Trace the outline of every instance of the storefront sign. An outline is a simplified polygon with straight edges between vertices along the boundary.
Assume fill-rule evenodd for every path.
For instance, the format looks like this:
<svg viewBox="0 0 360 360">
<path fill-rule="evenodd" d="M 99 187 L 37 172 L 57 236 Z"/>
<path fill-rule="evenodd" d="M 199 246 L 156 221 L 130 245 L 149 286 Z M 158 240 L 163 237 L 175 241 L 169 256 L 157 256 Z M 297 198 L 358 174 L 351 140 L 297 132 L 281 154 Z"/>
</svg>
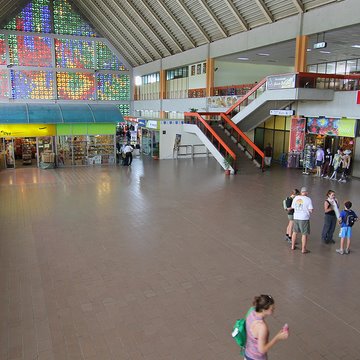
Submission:
<svg viewBox="0 0 360 360">
<path fill-rule="evenodd" d="M 356 122 L 358 122 L 354 119 L 343 118 L 339 120 L 338 132 L 338 136 L 345 137 L 355 137 Z"/>
<path fill-rule="evenodd" d="M 294 74 L 287 74 L 283 75 L 276 75 L 267 77 L 267 89 L 269 90 L 288 89 L 295 88 L 295 83 L 296 75 Z"/>
<path fill-rule="evenodd" d="M 289 150 L 292 151 L 297 151 L 295 152 L 302 151 L 304 148 L 305 136 L 305 126 L 306 122 L 305 118 L 299 118 L 295 117 L 291 119 L 290 139 Z"/>
<path fill-rule="evenodd" d="M 0 124 L 0 137 L 31 137 L 52 136 L 56 136 L 56 129 L 55 125 L 41 124 L 20 124 L 8 125 Z"/>
<path fill-rule="evenodd" d="M 146 123 L 147 121 L 143 119 L 138 119 L 138 126 L 141 127 L 145 127 L 146 125 Z"/>
<path fill-rule="evenodd" d="M 270 115 L 287 116 L 293 116 L 294 114 L 294 110 L 270 110 Z"/>
<path fill-rule="evenodd" d="M 146 127 L 152 129 L 159 129 L 159 125 L 158 121 L 152 120 L 148 120 L 147 123 Z"/>
</svg>

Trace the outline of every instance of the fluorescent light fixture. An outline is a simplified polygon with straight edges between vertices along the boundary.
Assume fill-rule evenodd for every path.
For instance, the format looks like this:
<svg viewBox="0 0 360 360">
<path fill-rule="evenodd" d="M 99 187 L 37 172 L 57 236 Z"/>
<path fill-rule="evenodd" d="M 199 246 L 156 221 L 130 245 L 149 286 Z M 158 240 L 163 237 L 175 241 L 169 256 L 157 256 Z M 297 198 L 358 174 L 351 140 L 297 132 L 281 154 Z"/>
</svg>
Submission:
<svg viewBox="0 0 360 360">
<path fill-rule="evenodd" d="M 250 59 L 247 57 L 240 57 L 236 59 L 243 61 L 247 61 Z"/>
<path fill-rule="evenodd" d="M 356 48 L 360 48 L 360 45 L 353 45 L 350 47 Z"/>
<path fill-rule="evenodd" d="M 329 54 L 332 52 L 328 51 L 322 51 L 324 50 L 318 52 L 325 54 Z"/>
<path fill-rule="evenodd" d="M 255 55 L 262 56 L 270 56 L 270 54 L 266 53 L 258 53 Z"/>
<path fill-rule="evenodd" d="M 307 48 L 307 52 L 311 52 L 311 49 L 309 48 Z"/>
</svg>

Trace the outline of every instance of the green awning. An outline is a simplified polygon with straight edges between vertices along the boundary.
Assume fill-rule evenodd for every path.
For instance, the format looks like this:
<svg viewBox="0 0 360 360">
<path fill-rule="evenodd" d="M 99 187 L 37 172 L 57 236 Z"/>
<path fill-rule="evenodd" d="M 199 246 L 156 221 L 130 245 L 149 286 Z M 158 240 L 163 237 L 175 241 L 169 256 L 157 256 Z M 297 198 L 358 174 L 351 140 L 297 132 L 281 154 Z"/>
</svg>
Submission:
<svg viewBox="0 0 360 360">
<path fill-rule="evenodd" d="M 78 123 L 115 123 L 124 122 L 123 116 L 116 104 L 111 104 L 47 104 L 33 103 L 1 104 L 0 102 L 0 123 L 5 124 L 43 124 Z"/>
</svg>

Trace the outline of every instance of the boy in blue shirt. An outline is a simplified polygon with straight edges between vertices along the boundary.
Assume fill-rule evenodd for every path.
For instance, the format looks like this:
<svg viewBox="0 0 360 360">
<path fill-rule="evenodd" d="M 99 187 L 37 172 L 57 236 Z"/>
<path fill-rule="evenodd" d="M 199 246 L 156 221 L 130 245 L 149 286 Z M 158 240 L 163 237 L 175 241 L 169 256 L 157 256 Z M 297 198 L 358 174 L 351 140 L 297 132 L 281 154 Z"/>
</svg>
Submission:
<svg viewBox="0 0 360 360">
<path fill-rule="evenodd" d="M 350 252 L 350 247 L 352 231 L 352 227 L 354 223 L 359 219 L 353 210 L 351 210 L 352 204 L 350 201 L 346 201 L 344 204 L 345 209 L 341 211 L 339 219 L 339 222 L 341 226 L 340 233 L 339 235 L 341 239 L 340 242 L 340 248 L 335 250 L 337 251 L 336 252 L 342 255 L 345 253 L 345 254 L 349 254 Z M 345 238 L 347 238 L 347 246 L 345 250 L 344 251 L 344 246 Z"/>
</svg>

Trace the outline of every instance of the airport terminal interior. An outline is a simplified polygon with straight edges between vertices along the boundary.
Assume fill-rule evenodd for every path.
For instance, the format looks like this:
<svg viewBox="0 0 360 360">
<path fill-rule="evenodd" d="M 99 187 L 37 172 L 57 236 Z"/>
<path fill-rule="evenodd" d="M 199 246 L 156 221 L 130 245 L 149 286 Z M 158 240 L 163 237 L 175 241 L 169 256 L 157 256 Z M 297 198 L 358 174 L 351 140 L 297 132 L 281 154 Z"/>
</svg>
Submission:
<svg viewBox="0 0 360 360">
<path fill-rule="evenodd" d="M 359 222 L 352 227 L 351 253 L 338 253 L 340 224 L 336 225 L 332 243 L 322 241 L 325 199 L 329 190 L 334 190 L 341 211 L 345 201 L 352 201 L 355 213 L 360 214 L 360 29 L 358 0 L 111 0 L 0 0 L 0 360 L 225 360 L 245 358 L 231 334 L 236 320 L 245 316 L 256 295 L 270 295 L 275 301 L 274 313 L 266 318 L 271 339 L 288 323 L 288 338 L 275 344 L 267 353 L 270 360 L 360 360 L 359 261 Z M 307 253 L 302 253 L 299 236 L 294 251 L 285 236 L 288 218 L 282 202 L 295 189 L 307 188 L 314 207 Z"/>
</svg>

